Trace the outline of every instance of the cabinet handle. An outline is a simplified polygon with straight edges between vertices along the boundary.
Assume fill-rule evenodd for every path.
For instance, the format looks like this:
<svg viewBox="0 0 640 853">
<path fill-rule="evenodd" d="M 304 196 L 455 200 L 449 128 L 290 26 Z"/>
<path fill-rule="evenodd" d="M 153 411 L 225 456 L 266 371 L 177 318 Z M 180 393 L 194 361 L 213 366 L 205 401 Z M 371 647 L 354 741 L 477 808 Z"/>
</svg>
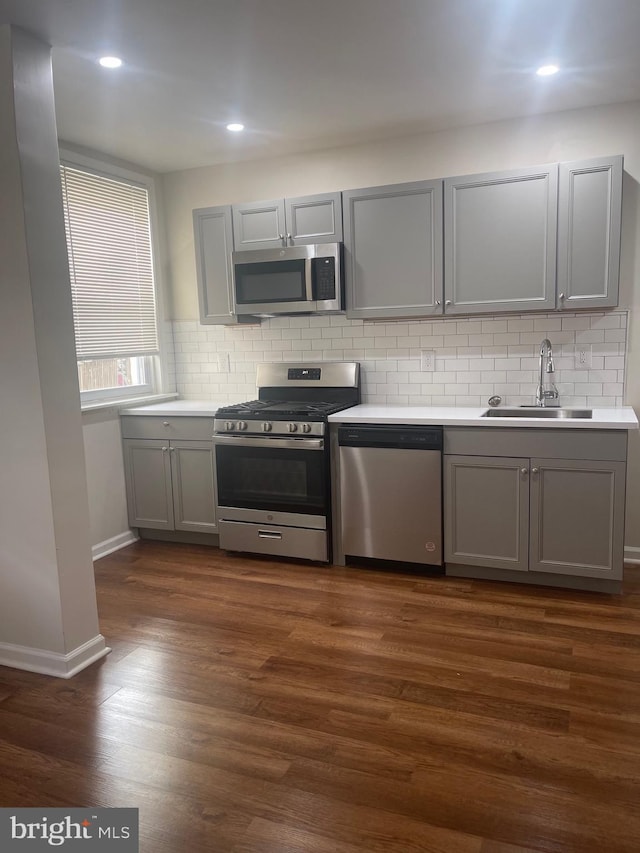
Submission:
<svg viewBox="0 0 640 853">
<path fill-rule="evenodd" d="M 539 469 L 536 467 L 534 467 L 530 470 L 532 470 L 532 474 L 536 475 L 539 473 Z"/>
<path fill-rule="evenodd" d="M 560 300 L 564 300 L 565 298 L 565 294 L 560 292 L 559 297 Z"/>
<path fill-rule="evenodd" d="M 436 300 L 435 303 L 436 306 L 440 306 L 441 304 L 441 300 Z"/>
<path fill-rule="evenodd" d="M 279 238 L 284 244 L 285 238 L 284 234 L 278 234 Z"/>
<path fill-rule="evenodd" d="M 288 241 L 292 241 L 292 236 L 289 232 L 287 235 L 287 239 Z"/>
<path fill-rule="evenodd" d="M 521 474 L 525 476 L 529 473 L 527 468 L 523 468 L 525 467 L 521 468 Z"/>
</svg>

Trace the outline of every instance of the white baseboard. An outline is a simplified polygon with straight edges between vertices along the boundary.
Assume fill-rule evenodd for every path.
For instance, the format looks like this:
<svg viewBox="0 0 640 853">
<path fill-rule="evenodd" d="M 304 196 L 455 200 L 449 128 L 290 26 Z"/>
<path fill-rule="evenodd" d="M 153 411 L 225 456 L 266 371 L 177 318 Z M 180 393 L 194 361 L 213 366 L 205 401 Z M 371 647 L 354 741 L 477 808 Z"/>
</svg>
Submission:
<svg viewBox="0 0 640 853">
<path fill-rule="evenodd" d="M 0 665 L 47 675 L 68 679 L 109 653 L 111 649 L 106 646 L 104 637 L 100 634 L 66 655 L 34 648 L 4 643 L 0 643 Z"/>
<path fill-rule="evenodd" d="M 624 562 L 633 564 L 640 565 L 640 547 L 625 546 L 624 551 Z"/>
<path fill-rule="evenodd" d="M 92 546 L 92 558 L 95 561 L 137 541 L 139 537 L 131 530 L 128 530 L 109 539 Z"/>
</svg>

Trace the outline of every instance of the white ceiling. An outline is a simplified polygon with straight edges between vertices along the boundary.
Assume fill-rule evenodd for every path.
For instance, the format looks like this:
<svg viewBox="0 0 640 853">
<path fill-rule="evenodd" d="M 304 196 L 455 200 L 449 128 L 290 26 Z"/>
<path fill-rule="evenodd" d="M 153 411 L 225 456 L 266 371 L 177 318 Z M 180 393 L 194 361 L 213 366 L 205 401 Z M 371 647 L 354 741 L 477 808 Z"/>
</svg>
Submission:
<svg viewBox="0 0 640 853">
<path fill-rule="evenodd" d="M 59 138 L 163 172 L 221 162 L 269 156 L 545 112 L 640 99 L 640 0 L 0 0 L 0 24 L 10 22 L 36 33 L 52 45 Z M 120 55 L 126 64 L 118 71 L 105 71 L 95 61 L 103 54 Z M 538 65 L 555 59 L 563 70 L 553 78 L 538 78 L 533 72 Z M 224 127 L 231 120 L 243 121 L 247 131 L 232 136 Z"/>
</svg>

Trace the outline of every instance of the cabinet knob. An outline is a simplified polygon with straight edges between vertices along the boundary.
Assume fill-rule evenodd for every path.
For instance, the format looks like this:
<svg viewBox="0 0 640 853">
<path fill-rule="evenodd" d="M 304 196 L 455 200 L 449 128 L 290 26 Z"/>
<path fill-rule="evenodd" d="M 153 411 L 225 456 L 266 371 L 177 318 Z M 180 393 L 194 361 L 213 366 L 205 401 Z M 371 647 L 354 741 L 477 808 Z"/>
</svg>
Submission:
<svg viewBox="0 0 640 853">
<path fill-rule="evenodd" d="M 163 421 L 163 426 L 168 427 L 166 426 L 170 426 L 170 422 L 166 421 Z"/>
<path fill-rule="evenodd" d="M 284 242 L 285 238 L 284 234 L 279 234 L 278 236 L 281 241 Z"/>
<path fill-rule="evenodd" d="M 525 476 L 528 474 L 528 469 L 523 467 L 522 469 L 521 467 L 521 474 Z"/>
<path fill-rule="evenodd" d="M 168 449 L 168 447 L 166 446 L 164 446 L 161 448 L 163 452 L 166 452 Z"/>
<path fill-rule="evenodd" d="M 533 474 L 538 474 L 539 472 L 539 468 L 535 467 L 534 467 L 531 469 Z"/>
<path fill-rule="evenodd" d="M 452 301 L 450 300 L 446 300 L 445 303 L 445 307 L 451 306 L 452 305 Z"/>
<path fill-rule="evenodd" d="M 288 241 L 292 241 L 292 236 L 289 232 L 287 235 L 287 239 Z"/>
<path fill-rule="evenodd" d="M 435 303 L 436 306 L 440 306 L 441 304 L 441 300 L 436 300 Z"/>
<path fill-rule="evenodd" d="M 560 300 L 564 300 L 565 298 L 565 294 L 560 292 L 559 297 Z"/>
</svg>

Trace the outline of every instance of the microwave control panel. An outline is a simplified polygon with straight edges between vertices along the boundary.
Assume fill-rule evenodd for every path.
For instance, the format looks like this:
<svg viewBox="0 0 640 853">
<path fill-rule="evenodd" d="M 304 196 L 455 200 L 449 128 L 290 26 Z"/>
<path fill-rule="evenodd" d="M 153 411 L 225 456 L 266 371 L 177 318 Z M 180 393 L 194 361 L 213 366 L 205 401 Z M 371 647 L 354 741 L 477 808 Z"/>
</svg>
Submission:
<svg viewBox="0 0 640 853">
<path fill-rule="evenodd" d="M 332 300 L 336 298 L 336 259 L 333 257 L 312 258 L 312 269 L 314 297 L 317 301 L 324 300 Z"/>
</svg>

